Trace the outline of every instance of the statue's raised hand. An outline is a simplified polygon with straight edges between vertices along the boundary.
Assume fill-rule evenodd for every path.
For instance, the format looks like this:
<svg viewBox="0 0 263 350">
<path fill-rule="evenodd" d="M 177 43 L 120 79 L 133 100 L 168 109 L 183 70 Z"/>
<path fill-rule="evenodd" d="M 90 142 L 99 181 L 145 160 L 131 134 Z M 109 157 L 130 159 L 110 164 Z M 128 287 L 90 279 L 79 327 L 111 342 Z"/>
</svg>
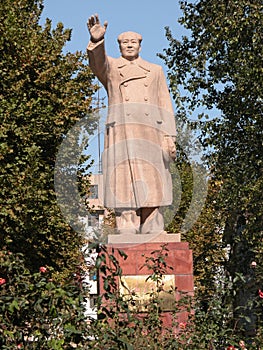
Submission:
<svg viewBox="0 0 263 350">
<path fill-rule="evenodd" d="M 87 23 L 92 43 L 93 42 L 97 42 L 103 39 L 108 25 L 107 21 L 105 21 L 103 27 L 100 23 L 97 13 L 89 18 Z"/>
</svg>

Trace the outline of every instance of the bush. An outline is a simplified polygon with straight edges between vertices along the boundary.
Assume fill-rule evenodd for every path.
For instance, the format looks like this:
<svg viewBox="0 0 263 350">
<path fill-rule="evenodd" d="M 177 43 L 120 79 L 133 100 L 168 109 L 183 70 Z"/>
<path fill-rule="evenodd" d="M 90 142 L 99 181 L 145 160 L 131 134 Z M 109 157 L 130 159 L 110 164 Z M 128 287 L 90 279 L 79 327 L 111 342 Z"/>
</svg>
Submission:
<svg viewBox="0 0 263 350">
<path fill-rule="evenodd" d="M 54 280 L 55 273 L 53 269 L 49 267 L 41 266 L 38 272 L 32 273 L 25 267 L 23 255 L 19 254 L 13 254 L 7 251 L 0 252 L 0 310 L 2 316 L 0 320 L 0 348 L 13 350 L 17 348 L 24 349 L 52 349 L 56 350 L 63 349 L 83 348 L 85 345 L 85 338 L 88 334 L 87 324 L 84 316 L 83 291 L 73 278 L 64 285 Z"/>
<path fill-rule="evenodd" d="M 143 349 L 160 350 L 164 349 L 171 350 L 195 350 L 199 349 L 216 350 L 224 350 L 230 346 L 241 349 L 240 341 L 245 340 L 247 348 L 251 350 L 258 350 L 263 341 L 262 328 L 259 323 L 253 337 L 247 338 L 242 337 L 242 333 L 237 330 L 234 316 L 234 311 L 231 307 L 231 298 L 233 291 L 233 284 L 237 282 L 218 276 L 217 291 L 213 297 L 208 296 L 207 300 L 199 299 L 197 293 L 194 300 L 186 295 L 174 303 L 173 318 L 173 324 L 170 328 L 163 325 L 161 296 L 164 292 L 161 281 L 162 277 L 169 268 L 166 264 L 167 251 L 164 245 L 160 250 L 152 252 L 150 257 L 145 257 L 145 264 L 149 269 L 149 275 L 147 279 L 152 281 L 157 287 L 149 292 L 149 297 L 143 313 L 138 307 L 138 295 L 128 289 L 126 295 L 121 294 L 118 284 L 122 275 L 121 264 L 118 260 L 114 251 L 109 251 L 106 246 L 102 246 L 96 262 L 95 271 L 100 275 L 100 279 L 103 283 L 103 290 L 98 301 L 98 319 L 90 323 L 85 317 L 85 298 L 88 292 L 87 288 L 80 279 L 72 278 L 62 283 L 63 279 L 57 277 L 56 273 L 51 267 L 40 266 L 39 271 L 32 273 L 25 267 L 23 255 L 4 251 L 0 252 L 0 348 L 4 350 L 25 349 L 49 349 L 58 350 L 67 349 L 136 350 Z M 261 318 L 263 293 L 259 290 L 255 296 L 256 311 Z M 182 310 L 190 313 L 187 322 L 178 322 L 178 315 Z M 251 322 L 247 316 L 247 309 L 239 310 L 239 314 L 246 316 L 247 325 Z M 121 260 L 128 257 L 121 251 L 117 251 Z M 243 276 L 237 276 L 241 284 Z M 167 293 L 175 293 L 172 289 Z"/>
</svg>

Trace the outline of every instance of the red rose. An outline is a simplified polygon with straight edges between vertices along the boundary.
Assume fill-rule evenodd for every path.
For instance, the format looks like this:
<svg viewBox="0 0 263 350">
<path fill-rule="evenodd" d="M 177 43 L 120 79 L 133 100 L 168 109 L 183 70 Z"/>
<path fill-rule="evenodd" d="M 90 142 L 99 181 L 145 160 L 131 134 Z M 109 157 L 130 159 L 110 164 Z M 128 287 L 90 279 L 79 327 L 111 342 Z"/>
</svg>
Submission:
<svg viewBox="0 0 263 350">
<path fill-rule="evenodd" d="M 260 289 L 258 292 L 260 298 L 263 298 L 263 293 Z"/>
<path fill-rule="evenodd" d="M 42 265 L 39 269 L 40 272 L 42 273 L 46 273 L 47 272 L 47 268 L 43 266 Z"/>
<path fill-rule="evenodd" d="M 6 279 L 2 278 L 0 278 L 0 285 L 2 285 L 6 283 Z"/>
</svg>

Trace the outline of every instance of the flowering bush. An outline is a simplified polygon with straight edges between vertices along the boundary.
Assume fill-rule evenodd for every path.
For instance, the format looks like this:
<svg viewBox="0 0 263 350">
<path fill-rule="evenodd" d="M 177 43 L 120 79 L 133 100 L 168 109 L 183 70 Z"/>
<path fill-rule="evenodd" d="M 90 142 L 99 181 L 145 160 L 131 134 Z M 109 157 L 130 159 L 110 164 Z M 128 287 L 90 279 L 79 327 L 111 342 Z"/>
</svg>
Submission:
<svg viewBox="0 0 263 350">
<path fill-rule="evenodd" d="M 84 335 L 88 336 L 88 331 L 83 311 L 83 298 L 79 288 L 75 283 L 73 279 L 63 286 L 59 283 L 54 282 L 52 277 L 53 269 L 41 266 L 38 272 L 32 274 L 24 265 L 24 260 L 22 255 L 18 254 L 13 254 L 7 251 L 1 251 L 0 256 L 0 312 L 1 316 L 0 321 L 0 349 L 52 349 L 57 350 L 62 349 L 85 348 L 85 342 Z"/>
<path fill-rule="evenodd" d="M 5 251 L 0 252 L 0 348 L 4 350 L 27 349 L 61 350 L 84 349 L 138 350 L 143 349 L 156 350 L 169 349 L 187 350 L 208 349 L 212 350 L 241 349 L 258 350 L 263 338 L 262 329 L 258 328 L 258 333 L 250 344 L 240 339 L 233 324 L 230 304 L 224 303 L 231 295 L 231 285 L 224 281 L 220 281 L 217 292 L 204 309 L 201 300 L 195 299 L 194 306 L 189 298 L 182 299 L 174 308 L 174 325 L 177 331 L 164 328 L 160 314 L 160 301 L 158 297 L 158 292 L 150 294 L 149 303 L 147 307 L 147 317 L 143 317 L 131 311 L 129 306 L 139 297 L 133 293 L 128 300 L 120 295 L 116 281 L 122 274 L 118 260 L 108 252 L 106 247 L 102 247 L 102 252 L 96 262 L 96 268 L 103 280 L 105 292 L 102 296 L 103 300 L 107 300 L 107 306 L 99 297 L 99 306 L 98 319 L 89 324 L 84 315 L 84 299 L 86 292 L 85 286 L 81 286 L 72 279 L 64 285 L 54 281 L 55 271 L 49 266 L 40 266 L 37 272 L 32 273 L 25 267 L 23 256 Z M 159 283 L 165 262 L 165 251 L 159 251 L 157 255 L 146 258 L 146 263 L 149 268 L 149 278 L 162 288 Z M 187 322 L 177 322 L 176 317 L 178 311 L 183 309 L 189 311 L 194 309 L 195 313 L 189 315 Z M 260 290 L 256 290 L 256 296 L 259 302 L 259 311 L 263 310 L 261 305 L 262 299 Z"/>
</svg>

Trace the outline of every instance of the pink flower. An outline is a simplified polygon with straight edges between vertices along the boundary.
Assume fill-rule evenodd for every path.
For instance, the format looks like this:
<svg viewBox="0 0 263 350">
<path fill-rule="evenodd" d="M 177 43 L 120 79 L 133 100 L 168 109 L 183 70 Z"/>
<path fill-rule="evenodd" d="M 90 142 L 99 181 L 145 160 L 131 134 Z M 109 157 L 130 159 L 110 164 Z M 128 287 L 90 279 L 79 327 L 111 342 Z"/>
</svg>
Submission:
<svg viewBox="0 0 263 350">
<path fill-rule="evenodd" d="M 39 269 L 40 272 L 42 273 L 46 273 L 47 272 L 47 268 L 43 266 L 42 265 Z"/>
<path fill-rule="evenodd" d="M 0 285 L 2 285 L 6 283 L 6 279 L 2 278 L 0 278 Z"/>
<path fill-rule="evenodd" d="M 18 350 L 19 349 L 22 349 L 22 344 L 21 343 L 17 345 Z"/>
<path fill-rule="evenodd" d="M 242 340 L 240 340 L 239 345 L 241 349 L 242 350 L 247 350 L 246 345 L 245 347 L 245 342 Z"/>
<path fill-rule="evenodd" d="M 252 261 L 251 263 L 251 267 L 254 268 L 258 265 L 257 264 L 256 261 Z"/>
<path fill-rule="evenodd" d="M 260 298 L 263 298 L 263 293 L 259 288 L 258 293 Z"/>
</svg>

